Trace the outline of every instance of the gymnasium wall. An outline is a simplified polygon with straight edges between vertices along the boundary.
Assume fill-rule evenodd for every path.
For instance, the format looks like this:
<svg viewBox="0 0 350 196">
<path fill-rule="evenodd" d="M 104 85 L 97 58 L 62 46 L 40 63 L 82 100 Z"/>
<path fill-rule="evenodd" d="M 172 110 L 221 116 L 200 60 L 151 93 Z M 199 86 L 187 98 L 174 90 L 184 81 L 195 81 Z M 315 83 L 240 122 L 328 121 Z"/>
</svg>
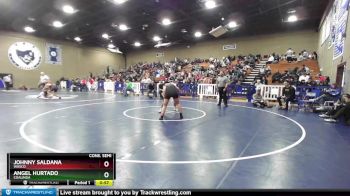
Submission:
<svg viewBox="0 0 350 196">
<path fill-rule="evenodd" d="M 69 42 L 63 42 L 43 39 L 25 34 L 21 34 L 10 32 L 0 32 L 0 73 L 12 73 L 14 77 L 15 88 L 22 85 L 33 88 L 36 87 L 39 80 L 40 72 L 44 72 L 49 75 L 52 81 L 58 80 L 62 77 L 68 78 L 87 77 L 91 71 L 94 74 L 101 74 L 109 64 L 111 70 L 117 70 L 125 68 L 125 59 L 123 55 L 112 53 L 103 48 L 82 47 L 77 44 Z M 28 71 L 20 69 L 12 65 L 8 57 L 8 49 L 14 42 L 29 42 L 35 45 L 40 51 L 43 57 L 40 65 L 37 69 Z M 45 47 L 47 42 L 61 45 L 62 53 L 62 65 L 45 64 Z"/>
<path fill-rule="evenodd" d="M 219 58 L 230 55 L 235 55 L 260 54 L 271 54 L 274 52 L 280 54 L 284 54 L 289 47 L 293 48 L 298 54 L 301 50 L 305 49 L 309 51 L 316 51 L 317 49 L 318 33 L 314 31 L 309 30 L 307 31 L 300 31 L 285 33 L 274 34 L 249 37 L 232 38 L 215 40 L 214 41 L 200 42 L 200 39 L 197 44 L 191 45 L 189 49 L 186 45 L 176 46 L 172 46 L 168 48 L 145 50 L 140 49 L 127 54 L 127 65 L 129 66 L 139 62 L 165 62 L 170 60 L 174 60 L 175 57 L 182 58 L 188 58 L 192 59 L 197 58 L 208 58 L 212 57 Z M 233 50 L 223 50 L 223 45 L 228 45 L 231 44 L 236 44 L 237 49 Z M 155 53 L 164 53 L 164 57 L 157 58 Z"/>
<path fill-rule="evenodd" d="M 347 24 L 346 35 L 348 35 L 349 36 L 345 37 L 344 51 L 343 55 L 335 59 L 333 59 L 333 55 L 334 45 L 330 47 L 329 46 L 328 42 L 330 41 L 331 37 L 330 35 L 322 44 L 322 33 L 319 34 L 318 48 L 319 60 L 319 65 L 321 69 L 321 73 L 324 75 L 330 76 L 331 81 L 333 84 L 336 80 L 337 68 L 337 66 L 345 62 L 347 63 L 346 68 L 346 72 L 345 81 L 348 81 L 345 83 L 344 90 L 345 92 L 350 93 L 350 36 L 349 38 L 350 32 L 350 17 L 349 19 L 350 14 L 348 15 Z M 323 22 L 320 28 L 320 32 L 321 32 L 326 28 L 326 24 L 327 23 Z M 329 12 L 325 12 L 325 16 L 327 16 Z"/>
</svg>

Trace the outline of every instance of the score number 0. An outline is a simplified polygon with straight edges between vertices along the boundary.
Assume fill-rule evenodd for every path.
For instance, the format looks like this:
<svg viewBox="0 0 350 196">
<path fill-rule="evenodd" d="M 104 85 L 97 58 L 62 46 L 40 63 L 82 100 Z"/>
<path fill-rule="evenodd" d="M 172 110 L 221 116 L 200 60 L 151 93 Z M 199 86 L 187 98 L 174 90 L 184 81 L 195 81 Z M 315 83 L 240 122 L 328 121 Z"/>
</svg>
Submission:
<svg viewBox="0 0 350 196">
<path fill-rule="evenodd" d="M 109 167 L 109 161 L 105 161 L 104 163 L 104 167 L 107 167 L 105 168 Z M 105 178 L 108 178 L 109 177 L 109 173 L 107 172 L 105 172 L 104 175 Z"/>
</svg>

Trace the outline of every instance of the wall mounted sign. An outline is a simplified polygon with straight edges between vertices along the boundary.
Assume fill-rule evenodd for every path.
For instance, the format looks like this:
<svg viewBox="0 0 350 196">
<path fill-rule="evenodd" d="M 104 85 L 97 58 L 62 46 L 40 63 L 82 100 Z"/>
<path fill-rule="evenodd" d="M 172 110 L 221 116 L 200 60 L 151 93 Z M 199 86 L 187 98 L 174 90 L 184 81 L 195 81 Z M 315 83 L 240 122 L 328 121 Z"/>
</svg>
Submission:
<svg viewBox="0 0 350 196">
<path fill-rule="evenodd" d="M 8 51 L 8 55 L 10 62 L 18 68 L 20 69 L 27 70 L 32 70 L 38 68 L 41 62 L 42 58 L 42 56 L 40 50 L 34 45 L 28 42 L 16 42 L 10 46 Z"/>
</svg>

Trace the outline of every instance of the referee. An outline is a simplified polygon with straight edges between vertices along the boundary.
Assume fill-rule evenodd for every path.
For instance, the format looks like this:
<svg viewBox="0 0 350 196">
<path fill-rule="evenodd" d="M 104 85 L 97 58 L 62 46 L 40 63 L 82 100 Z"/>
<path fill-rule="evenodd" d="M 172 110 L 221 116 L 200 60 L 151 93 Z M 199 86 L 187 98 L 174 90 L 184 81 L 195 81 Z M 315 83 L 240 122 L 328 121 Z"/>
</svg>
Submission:
<svg viewBox="0 0 350 196">
<path fill-rule="evenodd" d="M 223 71 L 220 71 L 219 76 L 217 79 L 216 83 L 219 91 L 219 101 L 217 105 L 220 106 L 221 106 L 221 102 L 222 98 L 225 106 L 225 107 L 229 106 L 227 104 L 227 99 L 226 92 L 228 84 L 228 82 L 229 82 L 227 77 L 225 76 L 224 75 Z"/>
</svg>

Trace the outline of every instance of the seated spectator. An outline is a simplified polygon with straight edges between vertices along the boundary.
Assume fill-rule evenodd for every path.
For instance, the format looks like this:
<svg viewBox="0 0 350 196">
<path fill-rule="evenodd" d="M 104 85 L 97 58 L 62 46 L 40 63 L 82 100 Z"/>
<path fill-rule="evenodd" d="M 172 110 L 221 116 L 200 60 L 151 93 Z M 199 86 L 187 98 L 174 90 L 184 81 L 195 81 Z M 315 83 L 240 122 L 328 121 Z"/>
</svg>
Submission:
<svg viewBox="0 0 350 196">
<path fill-rule="evenodd" d="M 323 113 L 319 115 L 319 117 L 324 118 L 329 118 L 337 113 L 337 111 L 341 109 L 341 108 L 345 106 L 346 102 L 345 103 L 346 97 L 346 95 L 344 95 L 333 104 L 329 104 L 328 106 L 323 105 L 320 107 L 316 108 L 316 111 L 320 111 Z M 318 101 L 317 99 L 316 101 Z"/>
<path fill-rule="evenodd" d="M 309 86 L 315 86 L 318 84 L 309 77 L 307 81 L 306 80 L 306 85 Z"/>
<path fill-rule="evenodd" d="M 273 55 L 269 55 L 271 56 L 269 57 L 267 63 L 265 64 L 272 64 L 275 60 L 274 56 Z"/>
<path fill-rule="evenodd" d="M 300 62 L 304 60 L 304 58 L 302 54 L 303 53 L 299 53 L 298 62 Z"/>
<path fill-rule="evenodd" d="M 268 104 L 266 100 L 264 100 L 261 94 L 261 89 L 257 89 L 256 93 L 253 96 L 253 104 L 256 108 L 257 107 L 263 108 L 268 106 Z"/>
<path fill-rule="evenodd" d="M 282 108 L 282 100 L 284 100 L 286 104 L 285 110 L 288 110 L 289 101 L 290 102 L 295 100 L 295 91 L 294 87 L 291 86 L 288 82 L 284 82 L 285 87 L 283 88 L 282 92 L 282 96 L 277 98 L 280 108 Z"/>
<path fill-rule="evenodd" d="M 287 59 L 288 63 L 291 63 L 293 60 L 293 55 L 294 51 L 290 48 L 289 48 L 286 53 L 286 61 Z"/>
<path fill-rule="evenodd" d="M 268 81 L 266 77 L 267 76 L 263 76 L 261 80 L 261 83 L 264 85 L 268 85 Z"/>
<path fill-rule="evenodd" d="M 325 85 L 326 83 L 327 77 L 322 75 L 323 74 L 318 74 L 318 81 L 320 85 Z"/>
<path fill-rule="evenodd" d="M 304 60 L 307 60 L 309 57 L 309 53 L 304 49 L 302 53 Z"/>
<path fill-rule="evenodd" d="M 326 118 L 325 121 L 328 122 L 338 122 L 338 121 L 340 117 L 344 117 L 345 123 L 348 125 L 350 125 L 350 94 L 345 94 L 347 95 L 343 96 L 343 104 L 338 106 L 333 112 L 334 113 L 330 112 L 327 114 L 330 115 L 330 118 Z M 334 115 L 331 115 L 332 114 Z"/>
<path fill-rule="evenodd" d="M 301 68 L 301 72 L 304 73 L 309 74 L 310 72 L 309 66 L 308 68 L 304 63 L 302 70 Z"/>
<path fill-rule="evenodd" d="M 305 74 L 307 73 L 302 73 L 304 74 L 300 75 L 298 81 L 300 85 L 304 85 L 309 79 L 309 77 Z"/>
<path fill-rule="evenodd" d="M 280 61 L 281 57 L 280 58 L 279 54 L 276 54 L 275 58 L 275 62 L 278 63 Z"/>
<path fill-rule="evenodd" d="M 298 58 L 295 52 L 293 52 L 292 59 L 293 61 L 297 61 L 298 59 L 296 58 Z"/>
</svg>

